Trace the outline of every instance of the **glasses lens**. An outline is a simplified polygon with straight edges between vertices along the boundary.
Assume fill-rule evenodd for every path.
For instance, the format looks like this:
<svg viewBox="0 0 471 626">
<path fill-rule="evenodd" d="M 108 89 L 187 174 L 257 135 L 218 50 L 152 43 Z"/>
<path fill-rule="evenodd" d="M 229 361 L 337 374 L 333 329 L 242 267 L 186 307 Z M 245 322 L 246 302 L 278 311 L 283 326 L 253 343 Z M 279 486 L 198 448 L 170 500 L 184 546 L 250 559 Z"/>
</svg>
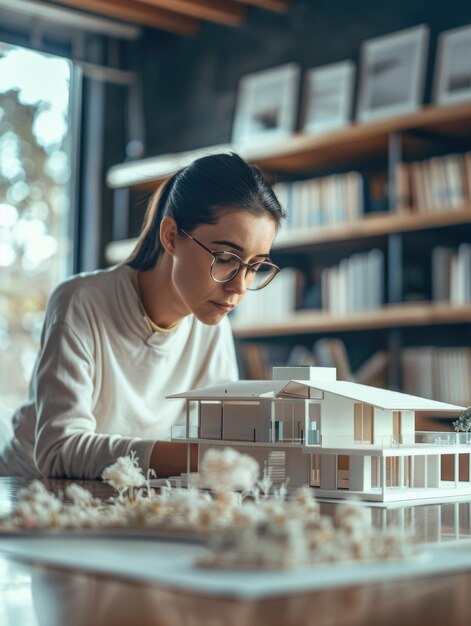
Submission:
<svg viewBox="0 0 471 626">
<path fill-rule="evenodd" d="M 211 273 L 214 280 L 218 282 L 225 282 L 231 280 L 239 270 L 240 264 L 238 257 L 229 253 L 221 253 L 219 254 L 214 254 L 214 262 L 211 269 Z"/>
<path fill-rule="evenodd" d="M 272 265 L 265 263 L 260 263 L 247 272 L 246 283 L 247 289 L 252 290 L 257 290 L 262 288 L 270 282 L 277 272 L 277 269 Z"/>
</svg>

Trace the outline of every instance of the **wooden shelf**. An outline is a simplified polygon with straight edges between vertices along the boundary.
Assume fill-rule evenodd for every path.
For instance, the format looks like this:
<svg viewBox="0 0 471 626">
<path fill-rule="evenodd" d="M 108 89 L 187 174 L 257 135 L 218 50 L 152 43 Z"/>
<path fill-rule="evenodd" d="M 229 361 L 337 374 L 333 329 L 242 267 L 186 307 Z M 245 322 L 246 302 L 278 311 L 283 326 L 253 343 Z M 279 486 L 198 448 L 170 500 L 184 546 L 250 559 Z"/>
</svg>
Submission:
<svg viewBox="0 0 471 626">
<path fill-rule="evenodd" d="M 349 240 L 383 236 L 395 233 L 431 229 L 471 222 L 471 205 L 461 210 L 451 209 L 447 212 L 441 211 L 426 213 L 382 214 L 368 214 L 362 219 L 354 223 L 320 227 L 288 230 L 280 233 L 274 243 L 273 249 L 280 250 L 289 250 L 297 248 L 306 247 L 322 243 L 332 243 Z"/>
<path fill-rule="evenodd" d="M 471 206 L 459 211 L 455 209 L 448 212 L 391 215 L 385 214 L 367 216 L 355 223 L 320 227 L 288 230 L 279 234 L 273 245 L 273 250 L 286 251 L 311 247 L 315 245 L 375 237 L 410 231 L 431 229 L 460 224 L 471 223 Z M 138 239 L 128 239 L 109 243 L 106 247 L 105 255 L 108 263 L 113 264 L 121 262 L 130 255 Z"/>
<path fill-rule="evenodd" d="M 443 303 L 432 303 L 428 302 L 385 306 L 380 309 L 368 312 L 335 317 L 329 313 L 305 310 L 297 312 L 281 321 L 271 321 L 267 319 L 248 326 L 238 325 L 235 318 L 232 324 L 234 335 L 238 338 L 249 338 L 273 336 L 281 336 L 327 332 L 337 332 L 426 325 L 471 323 L 471 304 L 466 306 L 458 307 Z"/>
<path fill-rule="evenodd" d="M 176 170 L 188 164 L 198 156 L 224 151 L 235 150 L 249 161 L 268 171 L 305 172 L 317 168 L 326 168 L 351 163 L 364 157 L 371 157 L 386 151 L 389 137 L 392 132 L 406 132 L 408 142 L 415 142 L 422 135 L 450 138 L 461 143 L 463 136 L 471 135 L 471 107 L 469 103 L 445 107 L 425 107 L 412 114 L 391 119 L 367 123 L 354 123 L 343 129 L 321 135 L 308 135 L 297 133 L 283 140 L 260 143 L 256 146 L 237 149 L 229 143 L 175 154 L 168 154 L 114 166 L 108 171 L 107 182 L 110 188 L 132 187 L 141 188 L 154 188 Z"/>
</svg>

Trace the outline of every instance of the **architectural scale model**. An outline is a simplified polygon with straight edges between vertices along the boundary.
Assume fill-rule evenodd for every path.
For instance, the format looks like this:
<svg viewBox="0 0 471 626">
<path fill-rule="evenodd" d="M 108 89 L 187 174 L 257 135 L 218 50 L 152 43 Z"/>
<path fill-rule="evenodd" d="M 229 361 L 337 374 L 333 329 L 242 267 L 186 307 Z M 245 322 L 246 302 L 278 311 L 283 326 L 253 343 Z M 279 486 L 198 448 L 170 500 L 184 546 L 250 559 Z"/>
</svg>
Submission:
<svg viewBox="0 0 471 626">
<path fill-rule="evenodd" d="M 415 415 L 418 410 L 453 417 L 464 411 L 463 407 L 355 383 L 336 380 L 336 368 L 304 367 L 274 367 L 273 380 L 255 381 L 240 381 L 197 389 L 168 396 L 186 400 L 186 425 L 172 428 L 172 440 L 188 443 L 198 443 L 201 455 L 208 447 L 229 446 L 252 456 L 267 470 L 274 485 L 288 481 L 288 488 L 293 489 L 308 484 L 320 498 L 354 498 L 383 502 L 471 495 L 471 433 L 433 432 L 415 432 Z M 447 464 L 453 471 L 453 480 L 444 480 L 442 469 Z"/>
</svg>

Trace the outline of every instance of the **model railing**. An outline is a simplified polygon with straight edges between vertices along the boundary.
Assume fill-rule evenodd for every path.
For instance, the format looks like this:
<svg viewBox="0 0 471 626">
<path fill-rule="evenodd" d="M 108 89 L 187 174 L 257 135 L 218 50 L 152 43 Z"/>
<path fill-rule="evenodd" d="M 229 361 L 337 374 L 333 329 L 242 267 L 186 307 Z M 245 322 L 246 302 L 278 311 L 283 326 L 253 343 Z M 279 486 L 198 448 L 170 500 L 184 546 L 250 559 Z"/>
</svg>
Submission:
<svg viewBox="0 0 471 626">
<path fill-rule="evenodd" d="M 461 446 L 471 448 L 471 432 L 460 433 L 444 432 L 419 431 L 409 434 L 396 436 L 392 435 L 383 435 L 380 441 L 353 441 L 350 435 L 331 435 L 322 437 L 319 430 L 308 430 L 306 441 L 304 437 L 304 430 L 300 431 L 299 436 L 292 436 L 284 431 L 282 422 L 275 422 L 275 428 L 239 428 L 234 432 L 220 428 L 205 428 L 203 432 L 198 426 L 190 426 L 188 434 L 185 425 L 176 425 L 171 428 L 171 440 L 181 440 L 234 441 L 258 443 L 283 443 L 293 445 L 319 447 L 342 447 L 349 448 L 359 446 L 390 448 L 416 445 L 441 446 Z"/>
<path fill-rule="evenodd" d="M 435 432 L 419 431 L 415 433 L 415 443 L 440 446 L 471 446 L 471 432 Z"/>
<path fill-rule="evenodd" d="M 171 440 L 185 440 L 189 439 L 215 441 L 235 441 L 259 443 L 277 443 L 296 444 L 300 446 L 305 444 L 303 430 L 296 436 L 287 435 L 281 422 L 275 422 L 275 427 L 266 429 L 260 428 L 238 428 L 234 433 L 231 429 L 215 428 L 207 428 L 202 429 L 197 426 L 190 426 L 188 433 L 185 425 L 176 425 L 171 428 Z M 319 430 L 309 430 L 306 445 L 320 446 L 320 434 Z"/>
</svg>

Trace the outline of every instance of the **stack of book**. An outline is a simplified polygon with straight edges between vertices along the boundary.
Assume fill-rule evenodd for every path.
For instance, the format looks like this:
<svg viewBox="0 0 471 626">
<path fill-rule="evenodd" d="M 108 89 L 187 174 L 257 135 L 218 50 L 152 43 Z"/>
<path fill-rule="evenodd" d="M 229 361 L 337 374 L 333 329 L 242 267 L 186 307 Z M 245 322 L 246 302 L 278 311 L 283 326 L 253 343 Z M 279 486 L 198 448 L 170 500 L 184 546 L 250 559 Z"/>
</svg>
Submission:
<svg viewBox="0 0 471 626">
<path fill-rule="evenodd" d="M 441 157 L 435 157 L 422 161 L 398 164 L 395 174 L 396 203 L 395 210 L 399 213 L 404 212 L 429 213 L 452 210 L 458 210 L 466 208 L 471 203 L 471 152 L 464 154 L 452 154 Z"/>
<path fill-rule="evenodd" d="M 322 309 L 336 315 L 340 315 L 365 311 L 381 307 L 384 301 L 384 256 L 382 251 L 378 249 L 373 249 L 366 253 L 355 254 L 348 258 L 342 260 L 338 266 L 323 269 L 321 275 Z"/>
<path fill-rule="evenodd" d="M 471 303 L 471 244 L 466 243 L 462 243 L 457 250 L 442 246 L 435 247 L 432 252 L 432 299 L 435 301 L 443 301 L 448 302 L 455 306 L 461 306 Z"/>
<path fill-rule="evenodd" d="M 413 347 L 405 348 L 402 352 L 402 371 L 404 392 L 436 400 L 466 406 L 471 405 L 471 348 L 446 348 L 429 346 L 427 347 Z"/>
<path fill-rule="evenodd" d="M 285 182 L 274 184 L 273 189 L 283 207 L 288 214 L 282 228 L 286 230 L 351 223 L 360 219 L 364 211 L 364 184 L 362 176 L 357 172 L 352 171 L 347 173 L 289 183 Z"/>
</svg>

